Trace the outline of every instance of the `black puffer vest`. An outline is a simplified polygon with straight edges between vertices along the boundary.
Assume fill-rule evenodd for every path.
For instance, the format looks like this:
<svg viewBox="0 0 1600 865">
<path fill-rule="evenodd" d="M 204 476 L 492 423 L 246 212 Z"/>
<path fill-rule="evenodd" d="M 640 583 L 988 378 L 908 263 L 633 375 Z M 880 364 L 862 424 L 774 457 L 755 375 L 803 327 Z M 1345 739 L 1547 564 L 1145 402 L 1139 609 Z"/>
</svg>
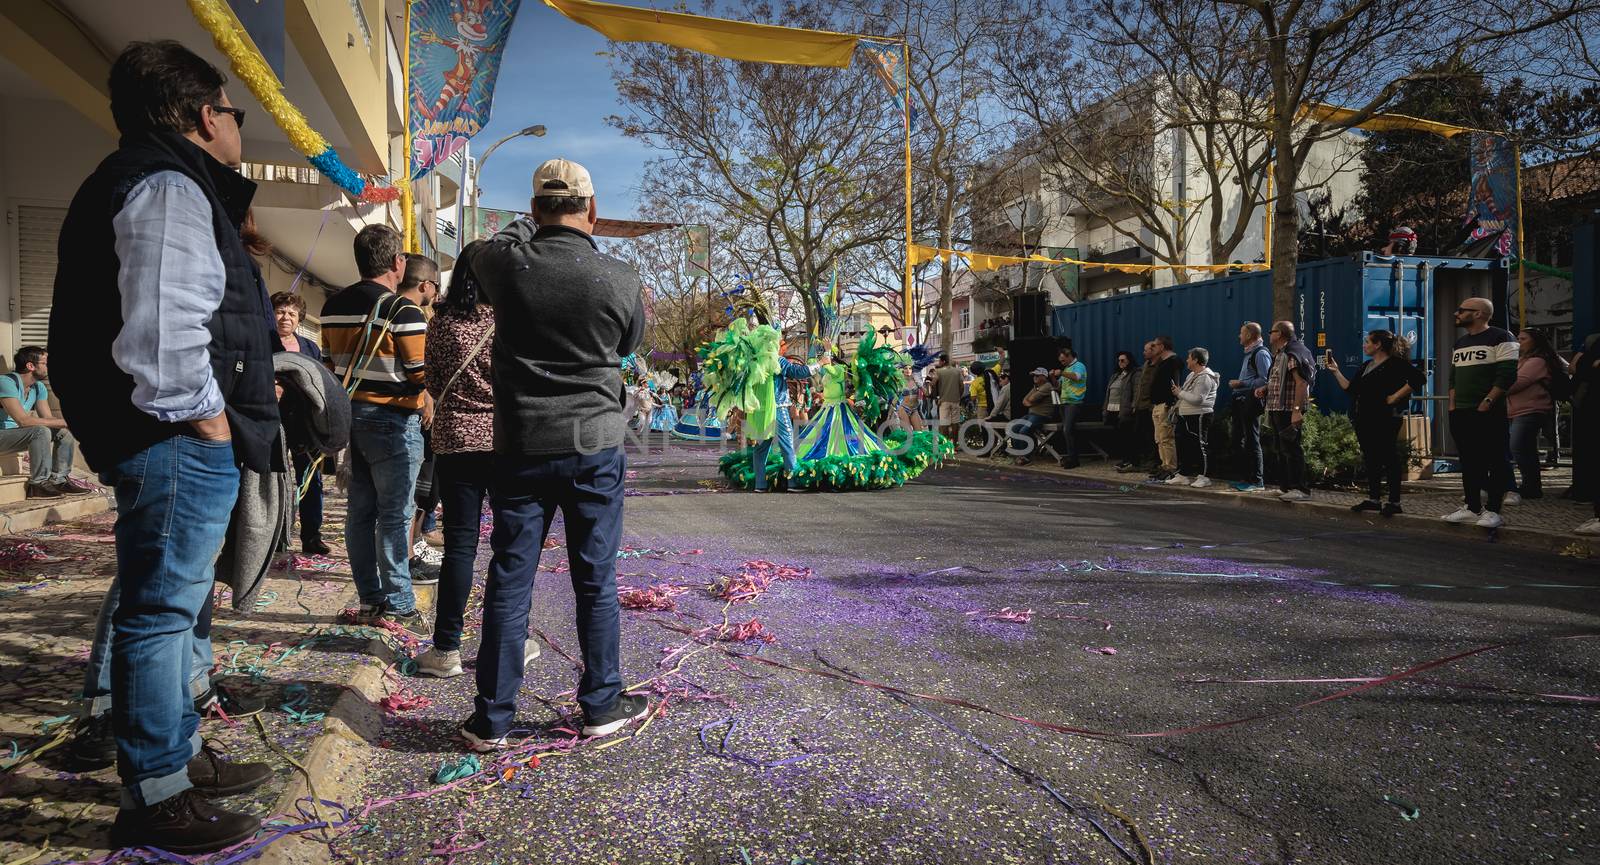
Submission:
<svg viewBox="0 0 1600 865">
<path fill-rule="evenodd" d="M 216 244 L 226 273 L 224 299 L 208 324 L 211 367 L 227 408 L 237 460 L 260 474 L 275 470 L 272 445 L 279 429 L 272 358 L 274 338 L 266 296 L 238 230 L 254 195 L 255 185 L 180 135 L 161 133 L 124 137 L 119 146 L 82 185 L 73 200 L 61 232 L 51 322 L 51 382 L 61 402 L 63 414 L 92 468 L 103 472 L 153 444 L 193 430 L 188 423 L 162 423 L 131 404 L 134 380 L 114 363 L 111 345 L 123 328 L 113 221 L 130 190 L 141 180 L 160 171 L 176 171 L 195 181 L 211 203 Z"/>
</svg>

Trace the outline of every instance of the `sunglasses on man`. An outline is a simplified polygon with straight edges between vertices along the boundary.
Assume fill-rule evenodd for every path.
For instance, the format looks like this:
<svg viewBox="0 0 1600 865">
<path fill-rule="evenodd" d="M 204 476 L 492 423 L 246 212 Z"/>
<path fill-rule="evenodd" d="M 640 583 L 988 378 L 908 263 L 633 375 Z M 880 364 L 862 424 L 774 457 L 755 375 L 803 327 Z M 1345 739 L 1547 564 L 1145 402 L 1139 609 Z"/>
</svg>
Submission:
<svg viewBox="0 0 1600 865">
<path fill-rule="evenodd" d="M 245 124 L 245 110 L 231 106 L 211 105 L 212 110 L 219 113 L 229 114 L 234 118 L 237 128 L 241 130 Z"/>
</svg>

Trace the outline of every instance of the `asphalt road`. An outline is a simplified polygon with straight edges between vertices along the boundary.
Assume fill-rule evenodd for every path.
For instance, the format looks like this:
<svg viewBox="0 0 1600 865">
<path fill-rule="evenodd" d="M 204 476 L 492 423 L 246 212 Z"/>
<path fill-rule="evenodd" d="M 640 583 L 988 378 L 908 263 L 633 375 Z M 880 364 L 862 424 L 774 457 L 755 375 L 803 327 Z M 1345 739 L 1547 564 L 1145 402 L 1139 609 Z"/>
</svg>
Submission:
<svg viewBox="0 0 1600 865">
<path fill-rule="evenodd" d="M 675 612 L 624 612 L 624 675 L 639 682 L 695 648 L 680 631 L 719 623 L 722 606 L 705 587 L 754 559 L 812 569 L 808 578 L 776 581 L 757 601 L 729 607 L 730 622 L 756 619 L 777 642 L 726 644 L 693 654 L 664 686 L 678 696 L 638 737 L 604 750 L 587 745 L 496 787 L 424 797 L 372 812 L 371 826 L 343 850 L 364 860 L 422 861 L 431 850 L 469 849 L 456 862 L 643 863 L 1112 863 L 1144 860 L 1140 840 L 1159 863 L 1600 863 L 1600 704 L 1538 695 L 1600 696 L 1600 640 L 1550 638 L 1600 631 L 1600 571 L 1592 563 L 1498 547 L 1467 531 L 1459 542 L 1365 530 L 1287 510 L 1283 515 L 1168 497 L 1153 489 L 1102 488 L 956 467 L 938 469 L 899 491 L 768 496 L 716 490 L 711 454 L 682 450 L 635 459 L 621 585 L 682 585 Z M 435 706 L 393 718 L 369 769 L 369 797 L 431 789 L 426 775 L 459 753 L 449 732 L 471 709 L 472 677 L 415 685 Z M 727 656 L 759 650 L 762 658 L 960 700 L 1040 722 L 1118 733 L 1163 732 L 1277 712 L 1226 728 L 1138 738 L 1093 738 Z M 1518 643 L 1342 699 L 1282 712 L 1353 683 L 1198 683 L 1199 679 L 1339 679 L 1384 676 L 1430 660 L 1509 640 Z M 573 647 L 572 599 L 557 548 L 540 575 L 534 622 L 558 644 Z M 549 649 L 529 671 L 523 721 L 542 726 L 576 680 L 572 667 Z M 1000 608 L 1033 611 L 1026 623 L 986 618 Z"/>
</svg>

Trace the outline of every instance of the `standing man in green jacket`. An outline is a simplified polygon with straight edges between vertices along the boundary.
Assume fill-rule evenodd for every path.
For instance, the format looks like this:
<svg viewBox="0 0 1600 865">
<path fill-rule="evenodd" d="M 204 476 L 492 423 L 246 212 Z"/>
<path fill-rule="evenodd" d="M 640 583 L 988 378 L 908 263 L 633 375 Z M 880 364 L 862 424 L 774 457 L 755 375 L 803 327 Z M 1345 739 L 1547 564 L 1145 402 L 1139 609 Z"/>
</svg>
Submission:
<svg viewBox="0 0 1600 865">
<path fill-rule="evenodd" d="M 1467 332 L 1454 343 L 1449 373 L 1449 425 L 1458 449 L 1465 499 L 1463 507 L 1442 518 L 1449 522 L 1495 529 L 1504 524 L 1500 511 L 1510 482 L 1510 471 L 1507 459 L 1509 427 L 1504 396 L 1516 377 L 1519 352 L 1517 339 L 1506 330 L 1488 325 L 1495 309 L 1490 301 L 1483 298 L 1468 298 L 1455 311 L 1455 324 Z"/>
</svg>

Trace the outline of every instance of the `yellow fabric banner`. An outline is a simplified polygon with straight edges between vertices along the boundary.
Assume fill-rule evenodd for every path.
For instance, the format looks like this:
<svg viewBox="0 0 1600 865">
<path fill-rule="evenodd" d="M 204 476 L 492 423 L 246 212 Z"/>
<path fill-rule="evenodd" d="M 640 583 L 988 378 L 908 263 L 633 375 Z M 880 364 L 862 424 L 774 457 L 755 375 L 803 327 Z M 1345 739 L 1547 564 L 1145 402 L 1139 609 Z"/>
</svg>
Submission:
<svg viewBox="0 0 1600 865">
<path fill-rule="evenodd" d="M 1142 274 L 1160 270 L 1182 270 L 1212 272 L 1268 270 L 1270 266 L 1264 263 L 1182 264 L 1111 264 L 1071 258 L 1052 258 L 1039 254 L 1024 257 L 987 254 L 944 249 L 913 243 L 910 256 L 913 266 L 936 258 L 956 257 L 967 261 L 970 271 L 979 272 L 996 270 L 1002 267 L 1028 263 L 1041 263 L 1055 265 L 1077 265 L 1088 268 L 1099 268 L 1131 274 Z"/>
<path fill-rule="evenodd" d="M 544 0 L 545 4 L 574 21 L 598 31 L 611 40 L 623 42 L 657 42 L 739 61 L 842 68 L 849 67 L 857 41 L 856 35 L 751 23 L 584 0 Z"/>
<path fill-rule="evenodd" d="M 1358 128 L 1370 131 L 1414 131 L 1431 133 L 1447 138 L 1474 130 L 1440 122 L 1399 114 L 1378 113 L 1358 124 Z M 1346 122 L 1358 112 L 1351 109 L 1311 102 L 1303 106 L 1304 113 L 1317 120 L 1339 123 Z"/>
</svg>

